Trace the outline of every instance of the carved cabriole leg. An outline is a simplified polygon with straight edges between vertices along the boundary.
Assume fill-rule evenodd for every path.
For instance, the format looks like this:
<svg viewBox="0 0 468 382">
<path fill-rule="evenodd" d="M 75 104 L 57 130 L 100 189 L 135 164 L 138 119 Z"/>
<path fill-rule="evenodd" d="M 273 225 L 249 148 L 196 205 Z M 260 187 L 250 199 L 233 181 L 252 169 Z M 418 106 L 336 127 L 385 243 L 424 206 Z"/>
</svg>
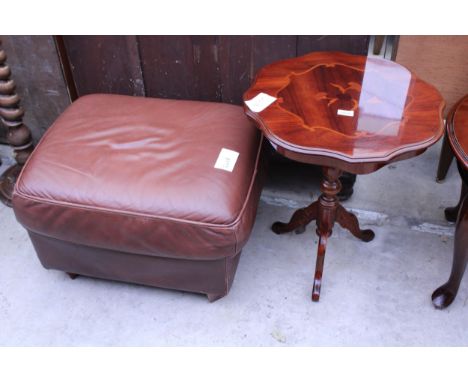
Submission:
<svg viewBox="0 0 468 382">
<path fill-rule="evenodd" d="M 319 202 L 317 200 L 307 207 L 295 211 L 288 223 L 276 222 L 272 225 L 272 229 L 274 233 L 279 234 L 290 232 L 294 230 L 298 233 L 304 232 L 306 225 L 312 221 L 317 219 L 318 213 L 318 206 Z"/>
<path fill-rule="evenodd" d="M 317 253 L 316 267 L 315 271 L 312 295 L 312 300 L 316 302 L 319 301 L 322 278 L 327 241 L 332 234 L 332 230 L 336 217 L 336 212 L 339 205 L 337 195 L 341 189 L 341 185 L 339 178 L 341 171 L 333 168 L 324 167 L 323 172 L 324 178 L 321 185 L 322 194 L 319 199 L 317 226 L 317 233 L 319 236 L 319 241 Z"/>
<path fill-rule="evenodd" d="M 359 224 L 357 217 L 352 213 L 346 210 L 343 206 L 339 205 L 337 208 L 336 221 L 344 228 L 348 230 L 356 237 L 364 241 L 365 242 L 369 242 L 373 240 L 375 236 L 374 232 L 371 230 L 361 230 Z"/>
<path fill-rule="evenodd" d="M 0 42 L 0 117 L 1 121 L 8 129 L 7 137 L 9 144 L 13 147 L 16 164 L 11 167 L 4 172 L 0 179 L 0 200 L 7 205 L 11 207 L 11 198 L 15 182 L 23 166 L 33 149 L 33 145 L 30 130 L 23 122 L 24 111 L 20 106 L 20 99 L 15 90 L 15 84 L 11 77 L 11 72 L 6 62 L 7 57 L 5 52 L 1 47 L 1 39 Z"/>
<path fill-rule="evenodd" d="M 455 234 L 453 260 L 451 273 L 449 279 L 446 283 L 435 290 L 432 295 L 432 300 L 433 304 L 436 308 L 441 309 L 448 307 L 452 303 L 456 296 L 468 262 L 468 195 L 465 195 L 464 199 L 461 204 L 461 208 L 458 217 Z"/>
</svg>

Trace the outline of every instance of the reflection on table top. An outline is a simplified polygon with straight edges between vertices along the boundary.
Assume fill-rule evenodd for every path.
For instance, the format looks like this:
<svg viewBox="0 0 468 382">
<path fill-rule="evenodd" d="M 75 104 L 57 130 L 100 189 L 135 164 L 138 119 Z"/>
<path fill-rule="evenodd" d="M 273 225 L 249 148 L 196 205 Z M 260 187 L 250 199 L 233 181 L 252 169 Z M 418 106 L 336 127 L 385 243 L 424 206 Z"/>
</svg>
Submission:
<svg viewBox="0 0 468 382">
<path fill-rule="evenodd" d="M 273 144 L 292 151 L 307 154 L 330 156 L 347 161 L 386 161 L 403 153 L 428 147 L 439 139 L 443 132 L 442 114 L 444 102 L 438 91 L 403 66 L 387 60 L 334 52 L 317 52 L 305 56 L 276 62 L 261 69 L 251 87 L 244 95 L 244 101 L 253 99 L 260 93 L 265 93 L 278 99 L 263 110 L 255 112 L 245 106 L 246 113 L 258 123 L 267 137 Z"/>
</svg>

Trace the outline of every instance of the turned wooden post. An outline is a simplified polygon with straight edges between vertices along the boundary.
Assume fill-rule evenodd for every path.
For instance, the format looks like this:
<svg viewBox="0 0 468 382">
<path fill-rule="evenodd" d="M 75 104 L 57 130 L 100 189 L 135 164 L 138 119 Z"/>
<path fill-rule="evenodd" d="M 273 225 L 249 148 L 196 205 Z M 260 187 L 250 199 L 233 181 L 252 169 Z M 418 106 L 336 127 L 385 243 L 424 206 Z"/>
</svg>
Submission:
<svg viewBox="0 0 468 382">
<path fill-rule="evenodd" d="M 339 177 L 343 172 L 337 168 L 323 167 L 323 179 L 321 185 L 321 195 L 318 200 L 314 202 L 307 207 L 296 210 L 288 223 L 276 222 L 272 225 L 272 230 L 277 234 L 281 234 L 293 231 L 300 233 L 304 232 L 305 226 L 316 219 L 317 227 L 316 232 L 319 238 L 312 294 L 312 301 L 319 301 L 322 281 L 326 249 L 328 238 L 331 236 L 335 221 L 357 238 L 366 242 L 372 241 L 375 235 L 372 230 L 361 230 L 357 217 L 352 213 L 348 211 L 340 204 L 338 196 L 342 187 Z"/>
<path fill-rule="evenodd" d="M 13 147 L 16 164 L 7 169 L 0 178 L 0 200 L 7 205 L 11 207 L 11 199 L 14 185 L 22 167 L 33 150 L 33 144 L 30 130 L 23 122 L 24 111 L 20 104 L 20 98 L 16 91 L 16 87 L 11 75 L 11 71 L 9 67 L 6 63 L 7 57 L 0 41 L 0 122 L 8 128 L 7 139 L 9 144 Z"/>
</svg>

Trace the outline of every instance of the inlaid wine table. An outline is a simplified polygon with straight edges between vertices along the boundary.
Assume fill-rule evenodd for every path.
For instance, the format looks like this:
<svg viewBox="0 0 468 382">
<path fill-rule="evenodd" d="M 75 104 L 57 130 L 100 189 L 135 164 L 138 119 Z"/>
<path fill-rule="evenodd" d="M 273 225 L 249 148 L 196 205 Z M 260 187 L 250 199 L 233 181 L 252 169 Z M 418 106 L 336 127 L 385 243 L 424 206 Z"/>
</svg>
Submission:
<svg viewBox="0 0 468 382">
<path fill-rule="evenodd" d="M 433 292 L 432 296 L 432 300 L 435 307 L 441 309 L 445 308 L 451 304 L 456 297 L 468 260 L 468 95 L 465 95 L 451 110 L 447 118 L 446 128 L 446 136 L 452 151 L 456 158 L 458 167 L 462 180 L 462 188 L 459 203 L 454 207 L 445 209 L 446 219 L 456 223 L 452 268 L 450 276 L 448 281 Z"/>
<path fill-rule="evenodd" d="M 277 234 L 303 229 L 310 222 L 316 220 L 319 239 L 312 295 L 312 301 L 319 301 L 326 248 L 335 221 L 362 241 L 369 242 L 375 237 L 372 230 L 361 230 L 357 217 L 342 206 L 336 196 L 341 188 L 339 176 L 344 171 L 356 174 L 366 174 L 371 173 L 392 162 L 413 157 L 422 153 L 443 135 L 443 122 L 442 115 L 445 103 L 437 90 L 403 66 L 387 60 L 347 54 L 338 52 L 318 52 L 299 57 L 276 62 L 264 67 L 258 72 L 252 85 L 244 94 L 244 111 L 258 126 L 277 152 L 293 160 L 323 166 L 323 175 L 320 198 L 310 205 L 295 212 L 288 223 L 279 222 L 273 223 L 272 230 Z"/>
</svg>

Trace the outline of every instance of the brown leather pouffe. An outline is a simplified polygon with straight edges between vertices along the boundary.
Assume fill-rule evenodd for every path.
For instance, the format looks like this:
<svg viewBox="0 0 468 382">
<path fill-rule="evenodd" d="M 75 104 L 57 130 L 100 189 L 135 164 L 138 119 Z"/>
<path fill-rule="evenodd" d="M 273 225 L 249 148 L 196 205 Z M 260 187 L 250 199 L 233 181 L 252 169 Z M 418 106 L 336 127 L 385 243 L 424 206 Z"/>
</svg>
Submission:
<svg viewBox="0 0 468 382">
<path fill-rule="evenodd" d="M 209 300 L 213 301 L 227 294 L 234 278 L 241 251 L 252 230 L 261 188 L 259 172 L 262 139 L 257 129 L 252 125 L 238 106 L 207 102 L 170 100 L 100 94 L 82 97 L 71 105 L 48 130 L 24 167 L 14 191 L 13 206 L 18 221 L 27 229 L 42 265 L 46 268 L 61 270 L 68 273 L 207 294 Z M 237 151 L 239 155 L 232 171 L 214 167 L 222 148 Z"/>
</svg>

